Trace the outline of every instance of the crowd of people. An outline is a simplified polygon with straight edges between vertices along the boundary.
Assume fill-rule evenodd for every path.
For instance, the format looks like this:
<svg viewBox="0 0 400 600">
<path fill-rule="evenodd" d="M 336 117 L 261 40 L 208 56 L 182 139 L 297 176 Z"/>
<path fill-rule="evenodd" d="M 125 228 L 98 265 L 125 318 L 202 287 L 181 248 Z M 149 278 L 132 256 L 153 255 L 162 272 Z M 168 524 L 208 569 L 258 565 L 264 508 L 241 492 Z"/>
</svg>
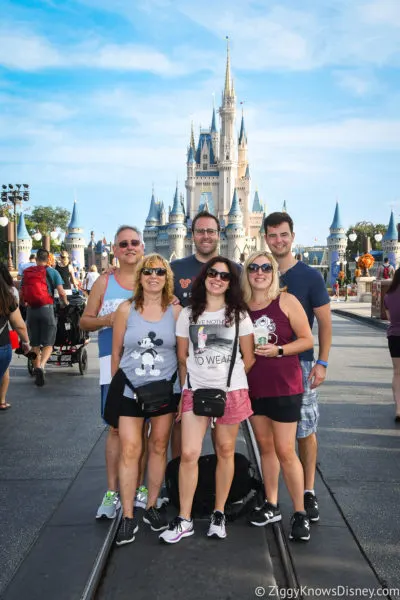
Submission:
<svg viewBox="0 0 400 600">
<path fill-rule="evenodd" d="M 172 544 L 194 534 L 192 507 L 198 480 L 198 463 L 206 430 L 211 423 L 213 444 L 217 460 L 215 505 L 211 516 L 207 536 L 223 539 L 227 536 L 225 506 L 235 472 L 234 454 L 240 423 L 249 418 L 260 453 L 264 487 L 264 502 L 249 515 L 249 524 L 259 527 L 282 520 L 278 499 L 278 482 L 281 469 L 293 506 L 289 539 L 309 541 L 312 523 L 320 519 L 315 483 L 319 410 L 317 390 L 326 377 L 332 335 L 330 301 L 322 275 L 292 255 L 295 228 L 288 213 L 272 213 L 264 219 L 265 240 L 270 251 L 254 251 L 241 266 L 218 254 L 220 223 L 215 216 L 203 210 L 191 222 L 195 254 L 169 263 L 159 254 L 146 255 L 141 232 L 134 226 L 122 225 L 115 234 L 113 250 L 118 266 L 100 274 L 92 266 L 81 283 L 77 278 L 67 252 L 63 251 L 54 269 L 48 266 L 48 251 L 41 249 L 20 270 L 20 298 L 6 267 L 0 269 L 0 411 L 10 407 L 6 400 L 10 359 L 9 324 L 18 332 L 23 352 L 34 357 L 35 382 L 39 387 L 45 383 L 45 369 L 54 345 L 56 329 L 53 306 L 55 289 L 62 303 L 68 305 L 68 292 L 74 287 L 83 287 L 88 299 L 79 326 L 86 332 L 98 331 L 101 415 L 108 427 L 105 454 L 107 487 L 95 517 L 114 519 L 122 503 L 122 518 L 116 540 L 117 546 L 133 542 L 138 529 L 137 507 L 145 508 L 142 520 L 166 543 Z M 399 307 L 400 271 L 396 271 L 385 301 L 391 324 L 387 337 L 393 362 L 393 391 L 396 407 L 395 421 L 400 421 Z M 159 496 L 164 481 L 169 443 L 173 457 L 179 457 L 179 513 L 170 523 Z M 315 319 L 318 327 L 318 357 L 314 357 L 312 328 Z M 19 303 L 26 308 L 26 324 L 19 310 Z"/>
<path fill-rule="evenodd" d="M 98 331 L 102 417 L 109 426 L 106 447 L 107 488 L 95 517 L 115 518 L 122 501 L 122 518 L 116 541 L 118 546 L 134 541 L 138 526 L 136 506 L 145 506 L 143 521 L 167 543 L 177 543 L 184 537 L 193 535 L 192 505 L 198 479 L 198 461 L 208 424 L 213 426 L 213 442 L 217 458 L 215 507 L 210 517 L 208 537 L 226 538 L 225 505 L 233 478 L 235 445 L 240 423 L 249 417 L 260 450 L 265 490 L 265 502 L 249 516 L 253 526 L 263 526 L 282 519 L 277 494 L 280 467 L 294 505 L 289 538 L 304 541 L 310 540 L 310 522 L 319 520 L 319 509 L 314 487 L 317 452 L 318 403 L 316 389 L 325 379 L 331 339 L 330 300 L 320 273 L 292 257 L 293 223 L 288 213 L 273 213 L 265 219 L 265 237 L 271 252 L 258 252 L 247 258 L 243 267 L 218 254 L 220 235 L 219 219 L 207 212 L 199 212 L 192 221 L 192 230 L 195 254 L 168 264 L 159 254 L 145 255 L 141 233 L 135 226 L 123 225 L 117 231 L 113 245 L 118 267 L 99 276 L 93 284 L 81 322 L 82 330 Z M 180 513 L 169 523 L 159 497 L 164 477 L 170 437 L 172 456 L 180 456 L 179 479 Z M 312 328 L 315 317 L 318 323 L 319 355 L 314 363 Z M 208 413 L 223 402 L 222 412 Z M 147 483 L 144 487 L 144 474 L 147 466 Z"/>
</svg>

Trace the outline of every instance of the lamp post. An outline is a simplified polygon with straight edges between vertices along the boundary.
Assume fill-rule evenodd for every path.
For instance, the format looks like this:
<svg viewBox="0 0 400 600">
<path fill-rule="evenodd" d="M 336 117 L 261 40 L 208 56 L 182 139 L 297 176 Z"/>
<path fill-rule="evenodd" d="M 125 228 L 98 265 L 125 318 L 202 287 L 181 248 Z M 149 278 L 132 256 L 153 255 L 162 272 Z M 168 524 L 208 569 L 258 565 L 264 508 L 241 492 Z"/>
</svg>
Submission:
<svg viewBox="0 0 400 600">
<path fill-rule="evenodd" d="M 1 201 L 5 203 L 9 203 L 13 205 L 14 231 L 14 264 L 16 271 L 18 268 L 17 245 L 17 206 L 22 204 L 23 201 L 28 202 L 30 193 L 28 184 L 10 184 L 6 185 L 2 185 L 1 197 Z"/>
<path fill-rule="evenodd" d="M 309 252 L 305 251 L 303 254 L 303 256 L 305 260 L 306 264 L 308 264 Z"/>
</svg>

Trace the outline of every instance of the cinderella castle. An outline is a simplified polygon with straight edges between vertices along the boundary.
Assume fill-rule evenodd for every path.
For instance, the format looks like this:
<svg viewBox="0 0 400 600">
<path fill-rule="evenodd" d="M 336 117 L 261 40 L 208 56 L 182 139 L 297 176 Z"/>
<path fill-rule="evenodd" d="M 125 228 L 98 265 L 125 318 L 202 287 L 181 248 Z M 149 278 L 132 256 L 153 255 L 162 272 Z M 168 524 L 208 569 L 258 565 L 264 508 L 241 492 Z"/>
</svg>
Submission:
<svg viewBox="0 0 400 600">
<path fill-rule="evenodd" d="M 154 190 L 151 198 L 150 207 L 144 230 L 144 239 L 147 253 L 158 252 L 169 260 L 184 257 L 193 253 L 191 225 L 193 217 L 202 210 L 207 210 L 219 219 L 221 227 L 220 253 L 238 261 L 253 251 L 264 247 L 262 224 L 265 210 L 260 201 L 258 191 L 255 192 L 250 212 L 251 179 L 248 157 L 248 145 L 243 113 L 241 119 L 240 133 L 237 137 L 236 124 L 236 96 L 231 73 L 229 47 L 227 53 L 225 81 L 219 113 L 219 128 L 215 108 L 213 109 L 210 128 L 200 130 L 199 138 L 196 145 L 192 124 L 190 140 L 187 152 L 186 202 L 176 186 L 173 205 L 167 214 L 163 203 L 155 200 Z"/>
</svg>

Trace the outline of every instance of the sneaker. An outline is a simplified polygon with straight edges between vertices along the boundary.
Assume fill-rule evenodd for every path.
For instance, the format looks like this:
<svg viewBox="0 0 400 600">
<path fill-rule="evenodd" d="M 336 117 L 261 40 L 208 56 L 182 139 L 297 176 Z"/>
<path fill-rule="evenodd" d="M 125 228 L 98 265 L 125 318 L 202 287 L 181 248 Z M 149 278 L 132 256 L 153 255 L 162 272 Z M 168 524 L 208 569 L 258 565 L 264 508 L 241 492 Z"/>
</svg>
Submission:
<svg viewBox="0 0 400 600">
<path fill-rule="evenodd" d="M 143 522 L 150 525 L 152 531 L 158 532 L 164 530 L 168 528 L 168 522 L 165 509 L 159 509 L 153 506 L 146 510 L 143 516 Z"/>
<path fill-rule="evenodd" d="M 138 525 L 136 519 L 134 518 L 123 517 L 117 534 L 116 541 L 116 545 L 119 546 L 127 544 L 133 542 L 135 539 L 135 535 L 138 530 Z"/>
<path fill-rule="evenodd" d="M 34 369 L 35 380 L 35 384 L 40 387 L 42 387 L 45 383 L 44 371 L 42 367 L 40 367 Z"/>
<path fill-rule="evenodd" d="M 304 495 L 304 504 L 305 510 L 310 521 L 315 522 L 319 521 L 319 510 L 317 498 L 315 495 L 310 492 L 306 492 Z"/>
<path fill-rule="evenodd" d="M 146 508 L 147 504 L 148 494 L 148 489 L 144 486 L 140 486 L 136 491 L 135 501 L 134 502 L 134 506 L 138 508 Z"/>
<path fill-rule="evenodd" d="M 209 528 L 207 534 L 208 537 L 223 539 L 227 537 L 225 525 L 225 516 L 222 512 L 218 511 L 214 511 L 212 515 L 211 515 Z"/>
<path fill-rule="evenodd" d="M 308 516 L 300 512 L 295 512 L 291 519 L 291 530 L 289 535 L 289 539 L 295 541 L 308 541 L 310 538 L 310 524 Z"/>
<path fill-rule="evenodd" d="M 156 507 L 158 508 L 160 508 L 163 506 L 167 506 L 169 503 L 169 499 L 167 490 L 165 486 L 161 489 L 159 498 L 157 499 L 157 503 Z"/>
<path fill-rule="evenodd" d="M 280 512 L 279 505 L 275 506 L 267 501 L 265 501 L 264 505 L 260 508 L 256 508 L 252 513 L 249 521 L 252 525 L 261 527 L 271 523 L 281 521 L 282 517 Z"/>
<path fill-rule="evenodd" d="M 160 534 L 159 539 L 165 543 L 174 544 L 179 542 L 182 538 L 190 536 L 194 534 L 193 520 L 188 521 L 178 516 L 172 521 L 170 523 L 167 529 Z"/>
<path fill-rule="evenodd" d="M 98 509 L 96 516 L 96 519 L 104 518 L 113 519 L 116 517 L 117 511 L 121 505 L 118 492 L 107 491 L 104 496 L 101 504 Z"/>
</svg>

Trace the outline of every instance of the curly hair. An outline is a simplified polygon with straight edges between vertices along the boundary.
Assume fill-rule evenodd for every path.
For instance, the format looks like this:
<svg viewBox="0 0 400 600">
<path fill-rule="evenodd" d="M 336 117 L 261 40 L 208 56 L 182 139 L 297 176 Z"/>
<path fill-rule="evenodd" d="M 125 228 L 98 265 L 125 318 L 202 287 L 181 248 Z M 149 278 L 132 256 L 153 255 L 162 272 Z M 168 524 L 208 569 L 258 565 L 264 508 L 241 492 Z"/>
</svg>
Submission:
<svg viewBox="0 0 400 600">
<path fill-rule="evenodd" d="M 191 319 L 193 323 L 196 323 L 201 314 L 205 311 L 207 303 L 207 293 L 205 285 L 208 269 L 218 263 L 222 263 L 226 265 L 231 275 L 231 278 L 225 294 L 225 314 L 226 326 L 228 327 L 247 310 L 244 302 L 240 286 L 239 273 L 239 267 L 229 259 L 221 256 L 216 256 L 209 260 L 203 267 L 193 283 L 190 304 L 192 310 Z"/>
<path fill-rule="evenodd" d="M 281 289 L 280 288 L 278 268 L 278 264 L 270 252 L 263 251 L 256 251 L 247 258 L 244 264 L 241 276 L 241 285 L 245 302 L 247 305 L 250 301 L 252 296 L 252 289 L 250 283 L 248 271 L 248 266 L 260 257 L 264 257 L 271 263 L 273 270 L 271 284 L 266 294 L 266 299 L 273 300 L 278 297 L 281 291 L 285 291 L 287 288 Z"/>
<path fill-rule="evenodd" d="M 165 283 L 162 292 L 161 306 L 164 311 L 171 303 L 173 298 L 174 282 L 173 273 L 166 259 L 157 253 L 153 253 L 143 257 L 137 266 L 134 279 L 134 296 L 128 300 L 132 303 L 134 302 L 136 310 L 141 311 L 143 310 L 144 298 L 144 293 L 141 281 L 142 271 L 145 268 L 153 267 L 161 263 L 162 267 L 166 269 Z"/>
</svg>

